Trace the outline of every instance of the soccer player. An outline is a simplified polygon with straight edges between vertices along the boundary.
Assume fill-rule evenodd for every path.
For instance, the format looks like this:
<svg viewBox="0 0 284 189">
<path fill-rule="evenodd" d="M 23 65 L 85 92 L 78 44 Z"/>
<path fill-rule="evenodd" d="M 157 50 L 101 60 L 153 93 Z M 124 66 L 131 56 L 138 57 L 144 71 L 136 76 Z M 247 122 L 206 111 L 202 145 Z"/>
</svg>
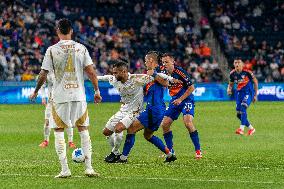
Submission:
<svg viewBox="0 0 284 189">
<path fill-rule="evenodd" d="M 229 83 L 227 90 L 227 94 L 230 95 L 232 94 L 232 89 L 235 83 L 237 84 L 236 105 L 237 117 L 241 122 L 240 126 L 241 127 L 236 130 L 236 134 L 243 135 L 245 126 L 249 128 L 248 133 L 249 136 L 254 134 L 255 133 L 255 129 L 250 123 L 248 120 L 247 115 L 247 109 L 251 103 L 251 102 L 255 102 L 257 100 L 258 82 L 254 75 L 250 70 L 244 69 L 244 64 L 241 59 L 235 59 L 234 61 L 234 65 L 235 69 L 230 72 L 230 76 Z"/>
<path fill-rule="evenodd" d="M 128 64 L 127 60 L 121 59 L 116 59 L 113 68 L 113 75 L 98 76 L 98 81 L 108 81 L 112 85 L 120 92 L 121 100 L 122 105 L 119 111 L 110 118 L 105 127 L 103 131 L 103 134 L 108 137 L 109 143 L 112 149 L 111 153 L 104 160 L 109 163 L 115 163 L 119 158 L 120 154 L 119 150 L 123 137 L 123 130 L 128 129 L 134 120 L 139 114 L 143 109 L 143 86 L 151 81 L 154 81 L 154 78 L 148 75 L 144 74 L 130 74 L 128 71 Z M 156 78 L 160 77 L 169 80 L 174 79 L 166 74 L 158 73 Z"/>
<path fill-rule="evenodd" d="M 164 153 L 166 154 L 168 161 L 174 161 L 176 158 L 174 154 L 172 154 L 170 150 L 164 145 L 162 140 L 153 134 L 156 130 L 157 131 L 163 118 L 165 110 L 165 104 L 163 99 L 164 91 L 164 86 L 168 86 L 168 81 L 164 80 L 156 80 L 148 83 L 145 87 L 146 108 L 132 124 L 127 130 L 127 133 L 123 150 L 122 154 L 117 162 L 118 163 L 126 163 L 129 154 L 134 144 L 135 140 L 135 133 L 143 129 L 144 129 L 144 138 L 148 141 L 154 145 Z M 147 53 L 145 57 L 145 62 L 148 72 L 147 74 L 156 77 L 158 72 L 161 72 L 159 64 L 159 55 L 157 51 L 152 51 Z"/>
<path fill-rule="evenodd" d="M 194 145 L 195 149 L 195 158 L 202 158 L 202 155 L 200 147 L 198 131 L 196 129 L 193 123 L 194 111 L 194 97 L 192 93 L 195 89 L 193 84 L 189 75 L 185 70 L 180 67 L 176 66 L 175 63 L 174 56 L 168 53 L 162 55 L 162 62 L 169 75 L 176 79 L 182 80 L 182 83 L 170 84 L 168 88 L 169 88 L 169 92 L 172 99 L 170 100 L 168 109 L 166 110 L 165 115 L 161 124 L 163 131 L 164 139 L 168 148 L 174 153 L 173 146 L 173 135 L 170 127 L 173 121 L 177 120 L 181 112 L 183 115 L 183 121 L 185 126 L 189 133 L 189 137 Z M 170 161 L 167 158 L 166 161 Z"/>
<path fill-rule="evenodd" d="M 44 148 L 48 146 L 49 142 L 50 132 L 51 128 L 49 125 L 49 120 L 51 116 L 51 112 L 52 96 L 52 77 L 54 77 L 54 74 L 49 73 L 47 76 L 47 80 L 43 86 L 41 87 L 40 92 L 43 96 L 42 97 L 42 104 L 46 106 L 45 109 L 45 114 L 44 133 L 44 140 L 39 146 L 39 147 Z M 76 147 L 76 146 L 73 141 L 73 129 L 72 127 L 68 127 L 66 130 L 68 137 L 68 143 L 69 147 L 75 149 Z M 44 89 L 47 85 L 48 91 L 48 100 L 46 103 L 46 99 L 44 96 L 45 92 Z"/>
<path fill-rule="evenodd" d="M 73 32 L 71 22 L 67 19 L 60 19 L 57 24 L 57 34 L 60 40 L 59 42 L 51 46 L 47 49 L 34 93 L 30 97 L 31 99 L 35 99 L 39 90 L 46 80 L 47 75 L 50 71 L 54 73 L 53 86 L 52 90 L 53 97 L 51 126 L 54 127 L 55 143 L 55 148 L 60 161 L 62 171 L 54 178 L 65 178 L 71 176 L 71 172 L 68 166 L 66 152 L 66 145 L 64 137 L 64 129 L 75 125 L 78 128 L 81 140 L 81 147 L 85 156 L 85 175 L 91 177 L 100 175 L 94 171 L 91 163 L 92 150 L 91 141 L 88 130 L 89 122 L 84 84 L 84 78 L 83 73 L 85 72 L 93 84 L 95 91 L 94 100 L 97 104 L 101 99 L 96 73 L 93 67 L 93 63 L 88 51 L 85 46 L 70 39 Z"/>
</svg>

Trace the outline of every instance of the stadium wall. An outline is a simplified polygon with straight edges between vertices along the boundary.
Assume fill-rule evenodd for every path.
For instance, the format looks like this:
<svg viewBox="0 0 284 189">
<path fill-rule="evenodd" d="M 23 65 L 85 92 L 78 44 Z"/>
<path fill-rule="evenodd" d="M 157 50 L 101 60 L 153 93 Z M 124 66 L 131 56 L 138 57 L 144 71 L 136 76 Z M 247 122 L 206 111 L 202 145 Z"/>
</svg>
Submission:
<svg viewBox="0 0 284 189">
<path fill-rule="evenodd" d="M 28 98 L 33 91 L 36 84 L 35 82 L 5 82 L 1 81 L 0 84 L 0 104 L 26 104 L 31 103 Z M 227 84 L 213 83 L 203 83 L 199 84 L 194 84 L 196 89 L 194 92 L 196 102 L 197 101 L 225 101 L 234 100 L 234 94 L 233 97 L 228 97 L 226 93 Z M 259 85 L 258 100 L 261 101 L 284 101 L 284 83 L 260 83 Z M 99 84 L 104 103 L 105 102 L 119 102 L 120 99 L 118 91 L 114 88 L 107 82 L 100 82 Z M 85 84 L 86 90 L 86 97 L 88 102 L 92 102 L 93 98 L 93 88 L 90 82 L 86 80 Z M 39 94 L 37 99 L 36 99 L 35 103 L 41 103 L 41 96 L 47 97 L 47 89 L 45 89 L 45 94 Z M 164 97 L 166 101 L 169 101 L 170 97 L 167 91 Z"/>
</svg>

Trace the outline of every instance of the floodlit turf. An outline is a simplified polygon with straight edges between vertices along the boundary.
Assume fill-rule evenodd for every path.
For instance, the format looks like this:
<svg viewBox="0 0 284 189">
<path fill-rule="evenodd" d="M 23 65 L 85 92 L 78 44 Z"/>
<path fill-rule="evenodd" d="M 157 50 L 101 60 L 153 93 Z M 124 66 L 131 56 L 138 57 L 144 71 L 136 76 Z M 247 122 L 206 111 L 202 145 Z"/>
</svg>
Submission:
<svg viewBox="0 0 284 189">
<path fill-rule="evenodd" d="M 135 145 L 130 155 L 128 164 L 106 164 L 103 160 L 111 149 L 102 133 L 102 129 L 107 121 L 119 108 L 119 104 L 104 103 L 99 105 L 89 104 L 89 113 L 91 120 L 91 136 L 93 147 L 93 166 L 101 174 L 101 178 L 86 178 L 83 174 L 84 169 L 83 164 L 76 164 L 70 160 L 72 150 L 68 149 L 69 166 L 72 172 L 72 177 L 67 179 L 53 179 L 60 169 L 54 147 L 54 137 L 52 133 L 50 146 L 45 149 L 37 147 L 42 140 L 44 112 L 44 107 L 40 105 L 0 105 L 0 188 L 77 188 L 170 188 L 284 188 L 284 106 L 283 102 L 274 103 L 270 102 L 259 102 L 251 106 L 248 113 L 249 119 L 256 129 L 255 136 L 238 136 L 233 133 L 239 124 L 235 115 L 233 102 L 196 103 L 195 124 L 199 131 L 204 158 L 198 161 L 194 159 L 194 148 L 180 119 L 173 124 L 174 146 L 178 160 L 170 164 L 164 164 L 159 150 L 145 140 L 141 132 L 137 135 Z M 76 129 L 75 134 L 75 143 L 79 145 L 79 136 Z M 162 133 L 160 129 L 156 134 L 162 138 Z"/>
</svg>

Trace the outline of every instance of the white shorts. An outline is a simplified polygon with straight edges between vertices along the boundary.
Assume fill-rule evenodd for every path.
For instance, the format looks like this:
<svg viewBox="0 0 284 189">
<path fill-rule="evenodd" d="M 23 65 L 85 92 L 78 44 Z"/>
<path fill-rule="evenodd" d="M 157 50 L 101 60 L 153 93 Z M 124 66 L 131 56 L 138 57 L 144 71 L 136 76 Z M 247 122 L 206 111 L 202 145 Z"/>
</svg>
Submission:
<svg viewBox="0 0 284 189">
<path fill-rule="evenodd" d="M 52 103 L 51 106 L 51 111 L 50 124 L 51 128 L 62 128 L 84 126 L 89 126 L 89 119 L 86 101 L 76 101 L 76 102 L 56 103 Z"/>
<path fill-rule="evenodd" d="M 107 123 L 105 127 L 106 128 L 114 132 L 115 132 L 115 126 L 118 122 L 122 122 L 124 126 L 125 126 L 127 130 L 128 129 L 135 119 L 139 114 L 140 113 L 133 113 L 121 111 L 119 111 L 111 117 Z"/>
<path fill-rule="evenodd" d="M 45 112 L 45 119 L 49 119 L 51 117 L 51 113 L 52 107 L 50 102 L 49 101 L 46 105 Z"/>
</svg>

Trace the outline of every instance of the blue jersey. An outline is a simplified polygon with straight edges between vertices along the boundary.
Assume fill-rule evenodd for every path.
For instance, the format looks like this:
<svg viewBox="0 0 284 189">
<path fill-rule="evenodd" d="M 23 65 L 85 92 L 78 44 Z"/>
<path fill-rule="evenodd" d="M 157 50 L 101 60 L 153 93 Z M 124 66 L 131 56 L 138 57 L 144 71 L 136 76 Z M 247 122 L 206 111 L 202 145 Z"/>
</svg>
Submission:
<svg viewBox="0 0 284 189">
<path fill-rule="evenodd" d="M 144 89 L 145 94 L 145 98 L 147 103 L 146 109 L 140 114 L 138 118 L 137 118 L 144 127 L 154 131 L 158 130 L 164 116 L 166 106 L 163 98 L 164 94 L 164 87 L 159 83 L 155 81 L 154 81 L 147 84 Z M 162 72 L 162 70 L 160 67 L 155 70 L 158 72 Z"/>
<path fill-rule="evenodd" d="M 168 88 L 169 88 L 170 97 L 171 95 L 173 100 L 174 100 L 182 96 L 188 88 L 189 87 L 193 84 L 191 80 L 191 78 L 187 72 L 183 69 L 181 67 L 175 66 L 173 71 L 171 75 L 172 77 L 181 81 L 182 81 L 182 83 L 178 83 L 170 84 Z M 186 98 L 194 101 L 194 97 L 193 94 L 191 94 Z"/>
<path fill-rule="evenodd" d="M 247 93 L 251 95 L 255 94 L 254 93 L 253 84 L 254 74 L 250 71 L 246 69 L 243 69 L 239 74 L 235 69 L 230 72 L 230 82 L 233 82 L 237 84 L 237 91 L 241 93 Z"/>
</svg>

